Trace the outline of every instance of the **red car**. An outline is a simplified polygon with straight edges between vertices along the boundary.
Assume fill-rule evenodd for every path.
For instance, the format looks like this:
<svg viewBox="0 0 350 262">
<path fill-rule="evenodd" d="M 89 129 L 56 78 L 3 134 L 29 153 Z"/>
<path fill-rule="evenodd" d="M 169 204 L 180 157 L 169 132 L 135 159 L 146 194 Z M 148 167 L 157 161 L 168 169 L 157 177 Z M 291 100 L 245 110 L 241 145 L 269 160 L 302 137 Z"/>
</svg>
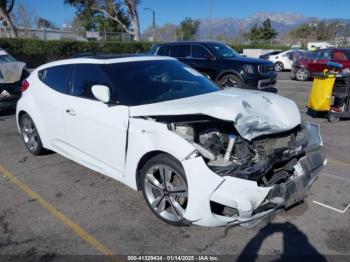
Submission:
<svg viewBox="0 0 350 262">
<path fill-rule="evenodd" d="M 295 79 L 300 81 L 304 81 L 308 80 L 313 73 L 319 73 L 323 71 L 326 67 L 327 62 L 335 62 L 343 65 L 343 68 L 350 68 L 350 49 L 342 48 L 330 48 L 328 49 L 322 49 L 306 53 L 300 57 L 293 63 L 291 71 L 292 75 L 292 79 Z"/>
</svg>

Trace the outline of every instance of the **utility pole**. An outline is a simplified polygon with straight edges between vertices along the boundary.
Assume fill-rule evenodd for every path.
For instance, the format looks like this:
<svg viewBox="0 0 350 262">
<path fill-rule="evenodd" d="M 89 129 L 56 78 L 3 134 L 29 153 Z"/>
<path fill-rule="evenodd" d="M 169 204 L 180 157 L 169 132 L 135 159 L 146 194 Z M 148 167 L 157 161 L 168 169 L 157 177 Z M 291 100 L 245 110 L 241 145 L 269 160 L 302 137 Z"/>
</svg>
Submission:
<svg viewBox="0 0 350 262">
<path fill-rule="evenodd" d="M 156 27 L 155 20 L 155 11 L 153 9 L 149 8 L 144 8 L 144 10 L 148 10 L 152 12 L 152 28 L 153 42 L 155 41 L 156 35 L 156 30 L 155 25 Z"/>
<path fill-rule="evenodd" d="M 211 39 L 212 35 L 212 0 L 207 0 L 209 1 L 208 5 L 209 3 L 209 24 L 208 35 L 208 39 Z"/>
</svg>

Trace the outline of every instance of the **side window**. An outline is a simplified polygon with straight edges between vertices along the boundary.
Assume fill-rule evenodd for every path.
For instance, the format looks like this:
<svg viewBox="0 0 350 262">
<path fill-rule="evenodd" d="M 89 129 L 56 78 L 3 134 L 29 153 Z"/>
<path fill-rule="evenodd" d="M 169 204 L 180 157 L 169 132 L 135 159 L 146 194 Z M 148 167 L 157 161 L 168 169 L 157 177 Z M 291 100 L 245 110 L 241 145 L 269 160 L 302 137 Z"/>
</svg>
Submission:
<svg viewBox="0 0 350 262">
<path fill-rule="evenodd" d="M 330 50 L 324 50 L 320 51 L 318 59 L 323 59 L 327 60 L 331 59 L 332 53 Z"/>
<path fill-rule="evenodd" d="M 91 87 L 94 85 L 105 85 L 111 87 L 109 79 L 105 73 L 102 69 L 100 65 L 94 64 L 76 64 L 73 76 L 71 89 L 70 94 L 80 97 L 84 98 L 95 99 L 94 95 L 92 94 Z"/>
<path fill-rule="evenodd" d="M 61 66 L 56 66 L 44 69 L 38 72 L 38 76 L 40 80 L 48 86 L 57 91 L 63 93 L 67 93 L 68 87 L 68 79 L 70 71 L 71 66 L 69 65 L 63 65 Z"/>
<path fill-rule="evenodd" d="M 163 46 L 159 47 L 158 52 L 157 50 L 157 55 L 162 56 L 169 56 L 169 46 Z"/>
<path fill-rule="evenodd" d="M 199 45 L 192 45 L 192 57 L 195 58 L 206 58 L 210 57 L 210 53 L 203 47 Z"/>
<path fill-rule="evenodd" d="M 190 45 L 175 45 L 171 47 L 171 49 L 170 56 L 180 58 L 185 58 L 190 56 Z"/>
<path fill-rule="evenodd" d="M 335 51 L 333 54 L 333 59 L 338 60 L 348 60 L 347 56 L 345 55 L 346 54 L 340 51 Z"/>
<path fill-rule="evenodd" d="M 350 60 L 350 50 L 344 50 L 343 52 L 345 53 L 343 54 L 347 57 L 343 60 Z"/>
</svg>

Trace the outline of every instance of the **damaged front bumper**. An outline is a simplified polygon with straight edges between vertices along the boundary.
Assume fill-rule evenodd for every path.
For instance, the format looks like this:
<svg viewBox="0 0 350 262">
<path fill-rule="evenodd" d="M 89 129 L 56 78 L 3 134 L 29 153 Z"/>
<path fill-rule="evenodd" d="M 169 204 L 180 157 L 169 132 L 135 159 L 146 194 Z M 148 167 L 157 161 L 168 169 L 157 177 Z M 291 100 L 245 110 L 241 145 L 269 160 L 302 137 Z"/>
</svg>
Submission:
<svg viewBox="0 0 350 262">
<path fill-rule="evenodd" d="M 202 157 L 197 157 L 182 161 L 186 174 L 192 174 L 187 176 L 189 192 L 189 198 L 184 218 L 193 224 L 204 226 L 219 226 L 240 224 L 247 227 L 253 227 L 263 222 L 268 222 L 276 211 L 282 208 L 287 208 L 303 200 L 307 195 L 311 186 L 326 163 L 326 156 L 321 152 L 322 142 L 318 125 L 306 124 L 306 134 L 308 145 L 304 149 L 305 154 L 298 161 L 294 168 L 294 174 L 289 177 L 285 182 L 268 187 L 258 186 L 257 182 L 229 176 L 220 177 L 208 168 Z"/>
</svg>

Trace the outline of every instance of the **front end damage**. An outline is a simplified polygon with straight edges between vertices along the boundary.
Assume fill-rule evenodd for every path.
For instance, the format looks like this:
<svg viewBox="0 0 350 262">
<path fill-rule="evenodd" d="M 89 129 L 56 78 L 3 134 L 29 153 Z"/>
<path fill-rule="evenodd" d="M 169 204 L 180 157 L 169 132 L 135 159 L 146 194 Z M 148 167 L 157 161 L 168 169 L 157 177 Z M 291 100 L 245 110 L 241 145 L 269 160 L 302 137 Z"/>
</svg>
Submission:
<svg viewBox="0 0 350 262">
<path fill-rule="evenodd" d="M 188 201 L 184 218 L 194 224 L 205 226 L 218 226 L 239 224 L 249 227 L 268 221 L 277 210 L 289 207 L 301 201 L 306 197 L 311 186 L 326 163 L 326 159 L 322 151 L 322 143 L 319 126 L 309 123 L 300 125 L 289 131 L 276 134 L 264 135 L 255 137 L 249 141 L 241 136 L 229 121 L 224 121 L 201 115 L 196 116 L 166 117 L 154 117 L 156 121 L 167 123 L 169 130 L 177 134 L 192 144 L 195 149 L 182 163 L 186 173 L 189 192 Z"/>
</svg>

